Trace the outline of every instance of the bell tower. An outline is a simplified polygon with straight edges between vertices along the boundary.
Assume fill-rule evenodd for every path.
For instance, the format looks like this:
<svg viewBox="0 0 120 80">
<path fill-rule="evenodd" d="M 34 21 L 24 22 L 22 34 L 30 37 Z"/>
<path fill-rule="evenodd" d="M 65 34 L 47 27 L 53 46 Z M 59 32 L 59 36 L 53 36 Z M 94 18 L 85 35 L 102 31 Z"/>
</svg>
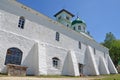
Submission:
<svg viewBox="0 0 120 80">
<path fill-rule="evenodd" d="M 75 16 L 74 15 L 66 10 L 64 9 L 61 10 L 53 16 L 57 18 L 55 19 L 62 24 L 68 27 L 71 27 L 71 18 Z"/>
</svg>

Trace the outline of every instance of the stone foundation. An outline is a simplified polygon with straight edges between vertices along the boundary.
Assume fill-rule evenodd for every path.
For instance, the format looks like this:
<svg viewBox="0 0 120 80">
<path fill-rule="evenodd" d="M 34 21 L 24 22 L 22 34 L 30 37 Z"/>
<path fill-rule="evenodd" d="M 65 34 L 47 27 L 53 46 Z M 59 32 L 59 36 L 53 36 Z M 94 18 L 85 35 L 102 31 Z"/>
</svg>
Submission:
<svg viewBox="0 0 120 80">
<path fill-rule="evenodd" d="M 8 64 L 7 67 L 7 72 L 9 76 L 26 76 L 26 73 L 27 67 L 22 66 L 13 64 Z"/>
</svg>

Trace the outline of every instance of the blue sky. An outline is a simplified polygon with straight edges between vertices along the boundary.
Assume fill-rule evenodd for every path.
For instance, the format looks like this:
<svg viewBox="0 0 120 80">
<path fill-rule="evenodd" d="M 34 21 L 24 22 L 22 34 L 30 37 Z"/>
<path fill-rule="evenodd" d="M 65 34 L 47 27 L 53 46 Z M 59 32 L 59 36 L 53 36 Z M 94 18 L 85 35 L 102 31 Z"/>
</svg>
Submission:
<svg viewBox="0 0 120 80">
<path fill-rule="evenodd" d="M 77 15 L 73 18 L 75 19 L 77 16 L 78 15 L 81 19 L 85 21 L 87 25 L 87 29 L 93 37 L 97 42 L 103 42 L 105 38 L 106 33 L 111 32 L 114 34 L 117 39 L 120 39 L 120 27 L 119 29 L 120 25 L 120 0 L 17 0 L 20 2 L 23 4 L 24 4 L 29 7 L 30 7 L 35 10 L 53 19 L 56 19 L 52 16 L 59 11 L 64 8 L 65 9 L 72 13 L 72 14 Z"/>
</svg>

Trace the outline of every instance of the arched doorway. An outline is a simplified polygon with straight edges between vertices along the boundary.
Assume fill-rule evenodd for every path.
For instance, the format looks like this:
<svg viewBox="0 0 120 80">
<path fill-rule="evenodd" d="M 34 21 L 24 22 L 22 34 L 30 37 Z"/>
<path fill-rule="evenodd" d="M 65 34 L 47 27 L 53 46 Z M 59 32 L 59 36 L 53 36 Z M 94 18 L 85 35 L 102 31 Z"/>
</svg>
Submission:
<svg viewBox="0 0 120 80">
<path fill-rule="evenodd" d="M 19 49 L 14 47 L 10 48 L 7 50 L 6 56 L 5 65 L 9 64 L 13 64 L 20 65 L 21 64 L 22 56 L 23 52 Z"/>
</svg>

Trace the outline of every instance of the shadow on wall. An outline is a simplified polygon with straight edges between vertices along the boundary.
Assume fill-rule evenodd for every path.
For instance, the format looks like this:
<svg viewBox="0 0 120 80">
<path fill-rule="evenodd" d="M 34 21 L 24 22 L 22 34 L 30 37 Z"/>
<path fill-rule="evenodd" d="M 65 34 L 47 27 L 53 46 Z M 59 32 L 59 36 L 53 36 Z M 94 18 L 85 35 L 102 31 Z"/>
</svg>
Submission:
<svg viewBox="0 0 120 80">
<path fill-rule="evenodd" d="M 1 66 L 0 69 L 0 73 L 5 73 L 6 75 L 7 71 L 7 66 L 5 64 L 6 56 L 6 52 L 2 53 L 5 55 L 1 57 L 0 58 L 1 58 L 0 61 L 1 59 L 0 66 Z"/>
<path fill-rule="evenodd" d="M 71 54 L 72 53 L 68 52 L 66 57 L 65 58 L 64 65 L 63 63 L 62 75 L 74 76 L 75 75 L 73 66 L 73 62 L 71 56 Z"/>
<path fill-rule="evenodd" d="M 68 75 L 68 71 L 67 68 L 69 63 L 68 62 L 68 52 L 67 54 L 64 61 L 62 71 L 62 75 Z"/>
<path fill-rule="evenodd" d="M 35 75 L 39 73 L 37 73 L 38 71 L 38 47 L 36 42 L 31 48 L 31 50 L 30 50 L 22 63 L 22 65 L 28 67 L 27 70 L 27 75 Z M 24 56 L 24 53 L 23 54 Z"/>
<path fill-rule="evenodd" d="M 99 72 L 95 61 L 93 49 L 89 46 L 86 48 L 84 61 L 85 65 L 83 69 L 83 74 L 86 75 L 99 75 Z"/>
</svg>

